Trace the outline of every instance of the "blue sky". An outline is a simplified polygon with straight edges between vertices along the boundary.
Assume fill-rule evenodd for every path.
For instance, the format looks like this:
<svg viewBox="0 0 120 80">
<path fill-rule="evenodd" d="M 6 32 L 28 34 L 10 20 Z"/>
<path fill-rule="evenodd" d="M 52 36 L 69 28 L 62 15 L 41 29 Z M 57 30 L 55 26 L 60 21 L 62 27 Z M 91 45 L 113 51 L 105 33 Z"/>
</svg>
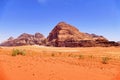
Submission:
<svg viewBox="0 0 120 80">
<path fill-rule="evenodd" d="M 120 41 L 120 35 L 119 37 L 120 31 L 120 0 L 0 0 L 0 42 L 6 40 L 7 38 L 11 36 L 16 37 L 25 32 L 26 33 L 34 34 L 35 32 L 39 32 L 43 34 L 47 37 L 49 33 L 54 27 L 57 23 L 63 21 L 75 26 L 76 27 L 82 32 L 94 33 L 100 35 L 102 35 L 109 39 L 109 40 Z"/>
</svg>

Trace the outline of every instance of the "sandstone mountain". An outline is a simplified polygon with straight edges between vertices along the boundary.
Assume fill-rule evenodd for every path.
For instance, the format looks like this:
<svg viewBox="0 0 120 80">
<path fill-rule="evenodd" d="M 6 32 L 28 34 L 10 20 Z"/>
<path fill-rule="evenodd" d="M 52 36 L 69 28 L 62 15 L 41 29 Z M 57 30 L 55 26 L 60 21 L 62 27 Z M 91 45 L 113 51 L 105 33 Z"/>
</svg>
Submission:
<svg viewBox="0 0 120 80">
<path fill-rule="evenodd" d="M 8 41 L 14 40 L 14 36 L 13 38 L 12 36 L 8 38 Z"/>
<path fill-rule="evenodd" d="M 18 38 L 14 39 L 13 37 L 11 37 L 6 41 L 1 44 L 1 46 L 16 46 L 29 45 L 37 45 L 35 44 L 40 45 L 44 45 L 44 41 L 45 37 L 41 34 L 39 33 L 35 33 L 35 35 L 27 34 L 28 33 L 25 33 L 21 34 Z"/>
<path fill-rule="evenodd" d="M 33 35 L 25 33 L 22 34 L 18 37 L 14 39 L 15 38 L 11 37 L 6 41 L 0 44 L 0 46 L 16 46 L 31 45 L 44 45 L 48 46 L 61 47 L 95 47 L 99 46 L 104 47 L 115 46 L 119 46 L 120 44 L 120 43 L 119 43 L 112 41 L 107 40 L 105 37 L 94 34 L 92 34 L 81 32 L 75 27 L 71 25 L 64 22 L 59 22 L 61 23 L 58 23 L 50 33 L 47 38 L 47 39 L 41 34 L 40 33 L 36 33 Z"/>
<path fill-rule="evenodd" d="M 47 44 L 47 45 L 59 47 L 87 47 L 102 46 L 107 46 L 105 47 L 110 46 L 117 46 L 119 45 L 115 42 L 109 41 L 105 38 L 103 36 L 99 36 L 94 34 L 90 34 L 81 32 L 76 28 L 75 27 L 64 22 L 61 22 L 57 24 L 53 30 L 52 30 L 47 38 L 48 43 Z"/>
</svg>

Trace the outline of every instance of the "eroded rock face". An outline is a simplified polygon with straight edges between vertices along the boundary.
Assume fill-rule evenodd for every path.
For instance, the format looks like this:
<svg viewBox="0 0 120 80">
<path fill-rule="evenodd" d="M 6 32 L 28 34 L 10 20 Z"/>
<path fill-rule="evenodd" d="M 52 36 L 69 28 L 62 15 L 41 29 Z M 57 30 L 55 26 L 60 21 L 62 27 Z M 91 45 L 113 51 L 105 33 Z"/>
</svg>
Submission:
<svg viewBox="0 0 120 80">
<path fill-rule="evenodd" d="M 95 47 L 99 46 L 103 47 L 116 46 L 120 46 L 120 42 L 108 41 L 105 37 L 94 34 L 92 34 L 81 32 L 75 27 L 71 25 L 64 22 L 61 22 L 57 24 L 53 30 L 52 30 L 47 38 L 47 39 L 41 34 L 40 33 L 36 33 L 33 35 L 25 33 L 21 34 L 18 38 L 14 39 L 15 38 L 11 37 L 6 41 L 1 44 L 0 45 L 1 46 L 16 46 L 31 45 L 44 45 L 48 46 L 61 47 Z"/>
<path fill-rule="evenodd" d="M 53 41 L 57 39 L 59 41 L 64 41 L 69 39 L 74 40 L 87 40 L 92 39 L 92 36 L 90 36 L 84 33 L 80 32 L 79 31 L 78 29 L 73 26 L 70 25 L 64 22 L 60 22 L 60 24 L 59 22 L 57 26 L 56 24 L 56 27 L 52 30 L 47 39 L 49 40 L 47 41 Z"/>
<path fill-rule="evenodd" d="M 120 45 L 120 41 L 116 42 Z"/>
<path fill-rule="evenodd" d="M 35 35 L 27 34 L 28 33 L 25 33 L 21 34 L 18 38 L 14 39 L 11 37 L 6 41 L 1 44 L 1 46 L 16 46 L 29 45 L 44 45 L 43 40 L 44 42 L 45 37 L 41 34 L 39 33 L 35 33 Z"/>
<path fill-rule="evenodd" d="M 14 40 L 14 36 L 13 38 L 12 36 L 8 38 L 8 41 Z"/>
<path fill-rule="evenodd" d="M 97 36 L 99 35 L 85 33 L 81 32 L 76 28 L 75 27 L 68 24 L 64 22 L 61 22 L 57 24 L 53 30 L 52 30 L 47 38 L 48 43 L 47 45 L 59 47 L 91 47 L 100 46 L 104 47 L 105 45 L 105 47 L 110 46 L 115 46 L 119 45 L 117 43 L 108 41 L 107 39 L 102 36 Z"/>
</svg>

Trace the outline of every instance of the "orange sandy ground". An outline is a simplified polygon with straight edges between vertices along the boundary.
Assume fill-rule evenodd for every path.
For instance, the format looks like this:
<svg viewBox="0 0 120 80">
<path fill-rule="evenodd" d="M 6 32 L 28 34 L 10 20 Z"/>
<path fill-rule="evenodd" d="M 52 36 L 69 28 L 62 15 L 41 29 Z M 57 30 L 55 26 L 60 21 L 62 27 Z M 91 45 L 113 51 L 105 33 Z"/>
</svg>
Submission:
<svg viewBox="0 0 120 80">
<path fill-rule="evenodd" d="M 106 47 L 100 48 L 102 47 L 82 48 L 60 48 L 36 46 L 23 46 L 19 47 L 4 47 L 0 48 L 0 80 L 120 80 L 120 47 Z M 24 49 L 26 53 L 26 55 L 24 56 L 20 55 L 16 56 L 11 56 L 13 49 Z M 103 57 L 108 57 L 111 59 L 106 62 L 108 62 L 107 64 L 103 64 L 102 61 Z"/>
</svg>

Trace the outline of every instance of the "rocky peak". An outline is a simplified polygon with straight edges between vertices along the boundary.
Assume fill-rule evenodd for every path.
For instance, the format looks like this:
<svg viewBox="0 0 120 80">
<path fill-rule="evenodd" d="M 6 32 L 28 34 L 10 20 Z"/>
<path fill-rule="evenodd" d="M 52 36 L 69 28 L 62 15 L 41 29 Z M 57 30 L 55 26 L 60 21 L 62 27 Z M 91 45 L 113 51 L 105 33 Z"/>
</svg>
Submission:
<svg viewBox="0 0 120 80">
<path fill-rule="evenodd" d="M 57 24 L 56 27 L 58 30 L 61 29 L 59 30 L 64 29 L 62 30 L 66 29 L 64 30 L 68 29 L 71 30 L 80 31 L 78 29 L 71 25 L 66 23 L 67 22 L 61 22 Z"/>
<path fill-rule="evenodd" d="M 35 36 L 34 34 L 35 38 L 44 38 L 43 34 L 37 32 L 36 34 L 35 32 Z"/>
<path fill-rule="evenodd" d="M 14 36 L 13 38 L 12 36 L 8 38 L 8 41 L 10 41 L 14 40 Z"/>
<path fill-rule="evenodd" d="M 64 22 L 59 22 L 61 23 L 58 23 L 55 27 L 50 33 L 48 37 L 47 36 L 48 41 L 52 41 L 53 40 L 54 41 L 56 39 L 60 41 L 68 39 L 72 39 L 76 40 L 79 39 L 83 39 L 84 36 L 86 36 L 86 39 L 92 37 L 81 32 L 79 32 L 79 30 L 73 26 Z M 85 39 L 85 38 L 84 37 L 84 39 Z"/>
<path fill-rule="evenodd" d="M 27 33 L 24 33 L 22 34 L 18 37 L 18 39 L 29 38 L 35 36 Z"/>
<path fill-rule="evenodd" d="M 92 40 L 101 40 L 108 41 L 106 38 L 100 35 L 93 34 L 85 33 L 85 34 L 90 36 L 94 39 Z"/>
<path fill-rule="evenodd" d="M 3 46 L 16 46 L 29 45 L 44 45 L 43 41 L 44 41 L 45 38 L 44 37 L 41 33 L 35 33 L 34 35 L 25 33 L 22 34 L 15 39 L 14 39 L 11 37 L 6 41 L 1 44 Z"/>
<path fill-rule="evenodd" d="M 82 32 L 81 32 L 75 27 L 71 25 L 64 22 L 61 22 L 57 24 L 53 30 L 52 30 L 47 38 L 47 39 L 49 43 L 49 45 L 61 47 L 78 47 L 82 46 L 86 47 L 99 46 L 105 46 L 118 45 L 114 42 L 110 42 L 105 38 L 103 36 L 99 36 L 95 34 L 90 34 Z"/>
</svg>

